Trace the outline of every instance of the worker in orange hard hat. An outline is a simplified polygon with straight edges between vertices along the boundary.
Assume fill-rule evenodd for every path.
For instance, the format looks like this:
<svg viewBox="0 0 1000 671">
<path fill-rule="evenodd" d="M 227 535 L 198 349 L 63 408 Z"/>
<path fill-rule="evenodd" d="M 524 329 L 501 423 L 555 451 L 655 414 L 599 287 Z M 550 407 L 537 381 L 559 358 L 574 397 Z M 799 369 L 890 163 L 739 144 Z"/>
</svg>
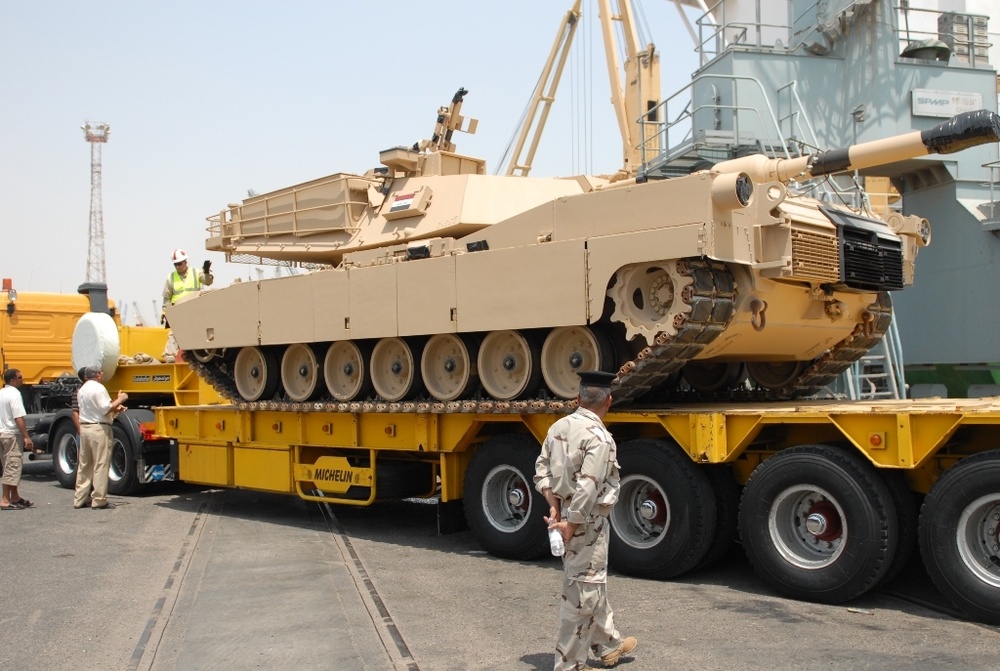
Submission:
<svg viewBox="0 0 1000 671">
<path fill-rule="evenodd" d="M 214 278 L 211 272 L 211 261 L 205 260 L 200 272 L 191 271 L 188 266 L 188 256 L 183 249 L 178 248 L 172 251 L 172 262 L 175 270 L 169 275 L 163 290 L 163 307 L 164 313 L 161 319 L 161 323 L 167 326 L 165 312 L 166 308 L 174 304 L 178 298 L 187 293 L 200 291 L 203 286 L 209 286 L 213 284 Z"/>
</svg>

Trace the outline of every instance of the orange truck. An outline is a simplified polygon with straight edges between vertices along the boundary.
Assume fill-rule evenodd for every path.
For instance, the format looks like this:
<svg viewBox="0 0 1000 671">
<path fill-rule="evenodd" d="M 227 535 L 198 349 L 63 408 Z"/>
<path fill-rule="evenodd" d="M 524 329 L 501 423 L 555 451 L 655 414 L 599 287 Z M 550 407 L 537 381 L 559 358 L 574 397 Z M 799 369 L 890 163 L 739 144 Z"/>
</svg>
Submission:
<svg viewBox="0 0 1000 671">
<path fill-rule="evenodd" d="M 18 292 L 10 278 L 3 279 L 3 312 L 0 316 L 0 362 L 3 370 L 18 368 L 24 377 L 22 389 L 29 432 L 40 453 L 27 455 L 29 459 L 52 459 L 56 478 L 65 488 L 75 485 L 78 439 L 71 415 L 71 403 L 80 383 L 73 360 L 96 361 L 93 350 L 98 347 L 108 359 L 105 363 L 105 385 L 114 393 L 121 389 L 129 394 L 128 410 L 116 417 L 113 426 L 114 440 L 108 490 L 117 495 L 132 493 L 145 483 L 175 480 L 175 473 L 171 466 L 170 441 L 152 437 L 153 410 L 156 406 L 219 402 L 220 398 L 183 363 L 166 363 L 159 361 L 168 337 L 166 329 L 123 326 L 115 303 L 109 300 L 105 284 L 83 284 L 77 294 Z"/>
</svg>

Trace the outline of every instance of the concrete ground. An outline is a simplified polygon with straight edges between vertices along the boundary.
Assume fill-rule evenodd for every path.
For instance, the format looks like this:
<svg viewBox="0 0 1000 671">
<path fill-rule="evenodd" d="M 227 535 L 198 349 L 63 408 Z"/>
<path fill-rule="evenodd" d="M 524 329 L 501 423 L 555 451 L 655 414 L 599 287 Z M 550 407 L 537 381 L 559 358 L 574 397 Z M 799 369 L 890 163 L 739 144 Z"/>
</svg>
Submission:
<svg viewBox="0 0 1000 671">
<path fill-rule="evenodd" d="M 0 664 L 5 669 L 298 669 L 448 671 L 513 669 L 531 671 L 551 670 L 560 574 L 558 561 L 512 562 L 485 555 L 469 532 L 437 537 L 434 506 L 410 501 L 363 508 L 331 508 L 290 497 L 180 485 L 159 486 L 134 498 L 112 497 L 112 511 L 72 510 L 72 492 L 59 487 L 46 464 L 29 464 L 20 491 L 37 505 L 33 509 L 0 513 L 0 557 L 6 567 L 0 582 Z M 673 582 L 654 582 L 612 574 L 608 588 L 621 631 L 640 639 L 635 656 L 618 665 L 622 670 L 877 669 L 883 671 L 1000 670 L 1000 628 L 962 621 L 945 608 L 916 563 L 894 588 L 880 590 L 847 605 L 827 606 L 786 600 L 764 591 L 737 548 L 716 567 Z"/>
</svg>

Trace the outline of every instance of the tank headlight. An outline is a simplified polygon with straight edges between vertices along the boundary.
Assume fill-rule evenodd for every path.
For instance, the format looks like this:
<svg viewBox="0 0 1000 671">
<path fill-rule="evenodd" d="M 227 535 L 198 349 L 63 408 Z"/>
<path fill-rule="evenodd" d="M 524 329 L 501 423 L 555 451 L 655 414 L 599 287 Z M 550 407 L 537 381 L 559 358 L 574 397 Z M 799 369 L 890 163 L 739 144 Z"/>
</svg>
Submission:
<svg viewBox="0 0 1000 671">
<path fill-rule="evenodd" d="M 912 215 L 904 216 L 896 212 L 891 212 L 886 218 L 886 223 L 895 233 L 913 238 L 917 245 L 921 247 L 929 245 L 931 241 L 931 226 L 929 222 L 926 218 L 919 217 Z"/>
<path fill-rule="evenodd" d="M 923 246 L 927 246 L 931 240 L 931 227 L 929 221 L 926 219 L 921 219 L 920 223 L 918 224 L 917 231 Z"/>
</svg>

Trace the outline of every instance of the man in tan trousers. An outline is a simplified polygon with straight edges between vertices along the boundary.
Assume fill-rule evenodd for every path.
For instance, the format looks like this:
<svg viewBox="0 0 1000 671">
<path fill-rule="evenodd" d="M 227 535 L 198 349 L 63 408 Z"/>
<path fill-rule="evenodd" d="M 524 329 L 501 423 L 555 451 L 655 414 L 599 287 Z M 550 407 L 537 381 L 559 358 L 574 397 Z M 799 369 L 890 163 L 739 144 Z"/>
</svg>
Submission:
<svg viewBox="0 0 1000 671">
<path fill-rule="evenodd" d="M 560 628 L 556 646 L 554 671 L 579 671 L 587 668 L 588 649 L 592 650 L 606 667 L 614 666 L 637 646 L 635 637 L 622 637 L 615 627 L 613 612 L 608 602 L 606 592 L 609 528 L 608 514 L 619 497 L 619 475 L 615 442 L 601 421 L 612 405 L 610 386 L 616 375 L 597 371 L 579 373 L 581 380 L 577 411 L 556 422 L 549 430 L 536 463 L 535 486 L 550 506 L 550 514 L 544 521 L 562 534 L 565 543 L 563 588 L 560 610 Z"/>
<path fill-rule="evenodd" d="M 113 402 L 102 382 L 104 373 L 99 367 L 89 366 L 82 369 L 81 376 L 84 382 L 77 395 L 80 430 L 80 438 L 74 508 L 79 509 L 86 507 L 89 496 L 92 509 L 107 509 L 111 507 L 107 500 L 108 478 L 113 433 L 111 426 L 116 413 L 125 410 L 124 403 L 129 396 L 121 391 Z"/>
</svg>

